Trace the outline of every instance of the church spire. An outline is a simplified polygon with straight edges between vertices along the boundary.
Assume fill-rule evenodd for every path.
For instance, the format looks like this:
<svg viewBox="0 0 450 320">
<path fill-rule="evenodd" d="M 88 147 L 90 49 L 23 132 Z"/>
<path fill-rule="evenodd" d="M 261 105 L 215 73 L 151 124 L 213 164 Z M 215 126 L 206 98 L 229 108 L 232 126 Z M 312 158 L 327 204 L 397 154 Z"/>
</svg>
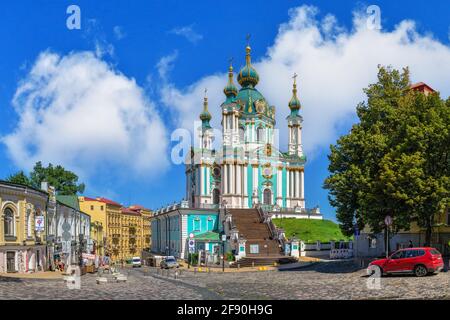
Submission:
<svg viewBox="0 0 450 320">
<path fill-rule="evenodd" d="M 200 119 L 202 122 L 202 127 L 205 128 L 211 128 L 209 121 L 212 119 L 210 112 L 209 114 L 208 105 L 207 90 L 205 87 L 205 93 L 203 105 L 203 110 L 201 114 L 200 115 Z"/>
<path fill-rule="evenodd" d="M 233 74 L 232 58 L 230 58 L 230 64 L 228 74 L 228 82 L 225 88 L 224 89 L 224 93 L 227 97 L 228 98 L 233 98 L 237 95 L 238 91 L 236 86 L 234 84 L 233 80 L 234 72 Z"/>
<path fill-rule="evenodd" d="M 291 99 L 289 102 L 289 108 L 291 109 L 291 113 L 298 111 L 301 107 L 300 101 L 297 96 L 297 88 L 296 79 L 298 75 L 295 72 L 293 78 L 294 79 L 293 86 L 293 91 L 292 89 L 293 94 Z"/>
</svg>

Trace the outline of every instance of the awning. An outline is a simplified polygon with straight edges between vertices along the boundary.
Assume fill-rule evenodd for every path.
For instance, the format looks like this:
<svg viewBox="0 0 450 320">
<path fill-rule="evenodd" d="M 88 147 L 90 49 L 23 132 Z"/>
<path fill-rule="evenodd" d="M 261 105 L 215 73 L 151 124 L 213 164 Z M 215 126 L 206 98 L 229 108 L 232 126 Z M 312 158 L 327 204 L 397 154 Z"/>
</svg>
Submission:
<svg viewBox="0 0 450 320">
<path fill-rule="evenodd" d="M 207 231 L 209 232 L 202 233 L 194 236 L 194 239 L 197 241 L 210 242 L 216 242 L 220 241 L 220 234 L 215 232 Z"/>
</svg>

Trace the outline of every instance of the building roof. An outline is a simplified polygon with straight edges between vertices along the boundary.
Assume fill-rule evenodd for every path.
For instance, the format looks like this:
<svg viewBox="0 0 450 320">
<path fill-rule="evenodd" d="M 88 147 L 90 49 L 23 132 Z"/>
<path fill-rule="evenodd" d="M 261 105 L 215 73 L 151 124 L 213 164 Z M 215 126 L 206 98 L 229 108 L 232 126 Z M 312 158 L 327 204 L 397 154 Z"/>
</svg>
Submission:
<svg viewBox="0 0 450 320">
<path fill-rule="evenodd" d="M 135 215 L 140 215 L 140 212 L 137 211 L 130 208 L 123 207 L 121 208 L 121 212 L 122 214 Z"/>
<path fill-rule="evenodd" d="M 435 90 L 425 83 L 423 82 L 420 82 L 410 85 L 410 89 L 419 91 L 424 92 L 426 91 L 435 92 Z"/>
<path fill-rule="evenodd" d="M 106 204 L 116 206 L 121 207 L 123 206 L 119 203 L 109 199 L 101 197 L 97 197 L 96 199 L 97 201 L 102 202 Z"/>
<path fill-rule="evenodd" d="M 42 193 L 44 195 L 48 196 L 48 192 L 44 190 L 36 188 L 26 185 L 15 183 L 14 183 L 7 181 L 3 180 L 0 180 L 0 184 L 9 186 L 13 187 L 17 187 L 21 188 L 34 190 L 34 191 Z"/>
<path fill-rule="evenodd" d="M 207 232 L 193 236 L 196 241 L 220 241 L 220 234 L 216 232 L 209 231 Z"/>
<path fill-rule="evenodd" d="M 80 211 L 79 203 L 78 200 L 78 196 L 74 195 L 57 195 L 56 198 L 57 201 L 67 206 L 77 210 L 78 211 Z"/>
</svg>

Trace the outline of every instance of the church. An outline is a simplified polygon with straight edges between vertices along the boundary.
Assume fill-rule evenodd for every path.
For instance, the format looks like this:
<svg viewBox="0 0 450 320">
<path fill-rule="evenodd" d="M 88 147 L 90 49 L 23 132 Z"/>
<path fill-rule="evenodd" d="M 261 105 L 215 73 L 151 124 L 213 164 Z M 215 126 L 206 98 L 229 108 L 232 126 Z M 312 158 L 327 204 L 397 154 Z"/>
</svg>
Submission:
<svg viewBox="0 0 450 320">
<path fill-rule="evenodd" d="M 240 89 L 235 85 L 233 68 L 230 63 L 228 74 L 228 82 L 223 90 L 225 97 L 220 107 L 222 112 L 222 145 L 218 148 L 214 148 L 214 131 L 210 124 L 211 116 L 206 95 L 203 104 L 203 110 L 200 114 L 201 125 L 197 132 L 197 144 L 192 148 L 186 163 L 186 197 L 190 208 L 215 208 L 224 203 L 230 208 L 252 208 L 260 204 L 268 211 L 305 212 L 304 168 L 306 160 L 302 144 L 302 125 L 303 119 L 300 113 L 302 107 L 297 93 L 296 74 L 293 78 L 292 96 L 289 102 L 290 113 L 286 120 L 288 128 L 288 152 L 281 152 L 277 147 L 277 134 L 275 117 L 276 107 L 270 104 L 257 88 L 259 76 L 251 62 L 251 49 L 248 44 L 246 48 L 245 64 L 236 76 Z M 316 207 L 317 215 L 321 216 Z"/>
</svg>

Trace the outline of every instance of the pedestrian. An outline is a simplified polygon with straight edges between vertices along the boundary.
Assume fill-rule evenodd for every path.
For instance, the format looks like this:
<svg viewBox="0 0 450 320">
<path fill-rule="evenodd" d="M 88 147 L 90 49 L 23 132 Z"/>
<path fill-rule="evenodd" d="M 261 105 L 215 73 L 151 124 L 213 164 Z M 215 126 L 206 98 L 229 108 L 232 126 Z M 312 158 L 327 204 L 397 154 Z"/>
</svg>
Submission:
<svg viewBox="0 0 450 320">
<path fill-rule="evenodd" d="M 408 246 L 409 248 L 413 248 L 414 247 L 413 244 L 412 240 L 409 240 L 409 245 Z"/>
</svg>

